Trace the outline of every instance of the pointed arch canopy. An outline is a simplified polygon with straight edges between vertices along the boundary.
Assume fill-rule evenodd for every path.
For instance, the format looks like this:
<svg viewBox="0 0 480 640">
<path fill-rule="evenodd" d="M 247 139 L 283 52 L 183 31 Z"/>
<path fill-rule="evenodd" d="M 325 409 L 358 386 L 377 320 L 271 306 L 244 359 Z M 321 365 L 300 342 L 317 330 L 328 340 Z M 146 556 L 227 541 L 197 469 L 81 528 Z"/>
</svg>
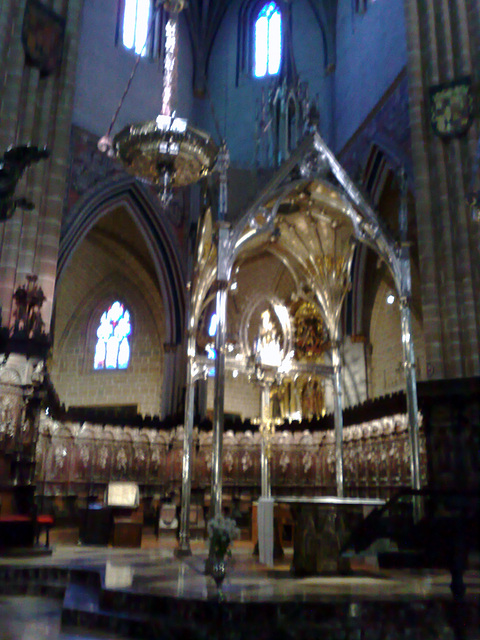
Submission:
<svg viewBox="0 0 480 640">
<path fill-rule="evenodd" d="M 182 269 L 176 240 L 168 228 L 163 218 L 155 195 L 133 178 L 123 176 L 115 180 L 109 179 L 81 198 L 68 213 L 60 242 L 59 258 L 57 269 L 57 278 L 61 278 L 62 274 L 72 255 L 88 233 L 102 217 L 121 206 L 128 212 L 138 227 L 148 249 L 154 265 L 159 288 L 164 302 L 165 318 L 166 342 L 170 344 L 178 344 L 182 341 L 185 311 L 185 276 Z"/>
<path fill-rule="evenodd" d="M 317 279 L 314 292 L 330 332 L 334 335 L 345 293 L 345 281 L 349 275 L 354 245 L 357 241 L 367 244 L 383 259 L 391 272 L 400 296 L 407 294 L 410 282 L 403 269 L 398 246 L 371 207 L 356 188 L 319 134 L 315 132 L 307 136 L 269 184 L 263 190 L 230 232 L 228 242 L 231 258 L 225 268 L 226 280 L 230 279 L 232 267 L 241 253 L 258 251 L 273 243 L 276 251 L 294 267 L 300 281 L 309 286 Z M 213 240 L 213 224 L 210 215 L 203 222 L 197 251 L 195 273 L 192 285 L 192 306 L 189 330 L 194 330 L 203 308 L 203 302 L 217 277 L 217 248 Z M 325 252 L 325 241 L 337 254 L 338 264 L 330 263 L 332 289 L 327 297 L 321 280 L 330 277 L 325 269 L 322 276 L 318 263 L 319 256 Z M 337 235 L 342 228 L 343 258 L 338 252 Z M 298 169 L 307 177 L 298 180 Z M 317 239 L 316 246 L 311 246 L 313 237 Z M 308 264 L 313 256 L 315 264 Z"/>
</svg>

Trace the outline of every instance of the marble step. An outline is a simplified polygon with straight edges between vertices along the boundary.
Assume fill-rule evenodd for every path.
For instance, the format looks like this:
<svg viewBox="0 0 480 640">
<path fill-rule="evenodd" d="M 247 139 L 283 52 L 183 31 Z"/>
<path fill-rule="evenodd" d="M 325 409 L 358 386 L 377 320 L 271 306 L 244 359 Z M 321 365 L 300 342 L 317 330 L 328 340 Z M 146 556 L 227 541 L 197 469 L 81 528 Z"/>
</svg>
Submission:
<svg viewBox="0 0 480 640">
<path fill-rule="evenodd" d="M 5 595 L 36 595 L 49 596 L 62 599 L 63 597 L 68 580 L 69 570 L 64 568 L 54 567 L 20 567 L 0 566 L 0 594 Z"/>
<path fill-rule="evenodd" d="M 129 638 L 139 639 L 152 637 L 151 633 L 152 627 L 152 615 L 129 609 L 117 610 L 106 607 L 102 597 L 103 591 L 100 573 L 95 571 L 73 571 L 66 589 L 63 604 L 61 618 L 62 629 L 74 629 L 91 630 L 116 633 Z"/>
</svg>

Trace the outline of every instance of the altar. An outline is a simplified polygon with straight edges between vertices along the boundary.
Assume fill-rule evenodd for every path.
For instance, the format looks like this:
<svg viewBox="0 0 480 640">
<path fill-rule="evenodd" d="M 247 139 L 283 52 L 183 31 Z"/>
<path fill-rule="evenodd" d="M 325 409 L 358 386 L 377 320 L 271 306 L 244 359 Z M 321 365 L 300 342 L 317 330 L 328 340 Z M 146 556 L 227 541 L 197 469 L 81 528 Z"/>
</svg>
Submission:
<svg viewBox="0 0 480 640">
<path fill-rule="evenodd" d="M 299 576 L 314 575 L 325 572 L 337 573 L 350 570 L 348 559 L 342 558 L 340 551 L 352 533 L 373 508 L 385 505 L 385 501 L 380 499 L 362 498 L 316 497 L 273 497 L 259 500 L 259 513 L 258 526 L 260 561 L 268 566 L 273 567 L 273 537 L 274 525 L 273 520 L 274 504 L 288 504 L 291 508 L 294 524 L 292 573 Z"/>
</svg>

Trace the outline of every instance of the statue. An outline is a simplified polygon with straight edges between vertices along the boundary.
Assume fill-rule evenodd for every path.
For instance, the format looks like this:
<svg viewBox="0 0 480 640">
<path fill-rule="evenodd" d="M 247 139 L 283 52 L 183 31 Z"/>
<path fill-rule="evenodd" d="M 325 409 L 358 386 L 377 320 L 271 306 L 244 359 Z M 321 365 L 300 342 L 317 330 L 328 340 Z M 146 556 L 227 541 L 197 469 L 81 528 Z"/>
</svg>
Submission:
<svg viewBox="0 0 480 640">
<path fill-rule="evenodd" d="M 321 383 L 315 379 L 308 379 L 303 387 L 301 395 L 301 401 L 302 417 L 309 420 L 321 417 L 324 413 L 324 402 L 323 389 Z"/>
<path fill-rule="evenodd" d="M 261 315 L 261 324 L 255 347 L 256 354 L 261 364 L 271 366 L 280 366 L 284 356 L 282 352 L 276 330 L 271 318 L 270 312 L 267 308 Z"/>
<path fill-rule="evenodd" d="M 41 308 L 45 299 L 43 291 L 37 283 L 37 275 L 29 275 L 27 278 L 27 284 L 18 287 L 13 296 L 15 304 L 15 308 L 13 314 L 13 324 L 11 331 L 11 336 L 23 336 L 27 338 L 38 338 L 44 334 L 44 323 L 41 316 Z"/>
<path fill-rule="evenodd" d="M 260 349 L 265 348 L 267 345 L 276 340 L 276 333 L 274 325 L 271 319 L 270 312 L 267 308 L 261 315 L 262 325 L 260 329 L 259 335 L 260 339 Z"/>
<path fill-rule="evenodd" d="M 0 162 L 0 222 L 5 221 L 11 218 L 18 207 L 31 211 L 34 207 L 33 203 L 24 197 L 15 198 L 15 192 L 18 183 L 27 167 L 32 164 L 48 157 L 50 152 L 45 148 L 39 149 L 38 147 L 29 145 L 19 145 L 21 146 L 11 147 L 4 153 L 3 158 Z"/>
</svg>

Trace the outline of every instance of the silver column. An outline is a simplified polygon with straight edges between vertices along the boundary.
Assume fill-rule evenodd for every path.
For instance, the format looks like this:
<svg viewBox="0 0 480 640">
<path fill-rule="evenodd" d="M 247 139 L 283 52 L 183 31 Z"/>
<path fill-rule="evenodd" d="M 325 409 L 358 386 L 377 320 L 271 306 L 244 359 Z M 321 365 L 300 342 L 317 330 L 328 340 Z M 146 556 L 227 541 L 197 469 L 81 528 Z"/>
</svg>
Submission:
<svg viewBox="0 0 480 640">
<path fill-rule="evenodd" d="M 260 428 L 262 433 L 261 448 L 261 498 L 271 498 L 271 471 L 270 467 L 271 441 L 272 433 L 270 429 L 270 389 L 268 385 L 263 385 L 261 389 L 261 424 Z"/>
<path fill-rule="evenodd" d="M 332 344 L 332 363 L 334 372 L 333 376 L 334 412 L 335 446 L 336 489 L 338 497 L 343 497 L 344 493 L 343 452 L 343 412 L 342 391 L 341 368 L 341 360 L 339 343 L 336 339 Z"/>
<path fill-rule="evenodd" d="M 402 168 L 399 173 L 400 198 L 399 217 L 400 245 L 399 258 L 399 267 L 400 281 L 397 285 L 400 297 L 401 332 L 404 372 L 405 370 L 407 406 L 411 455 L 410 459 L 411 467 L 411 481 L 413 489 L 420 489 L 421 482 L 420 473 L 418 406 L 416 380 L 415 359 L 411 320 L 411 311 L 410 304 L 412 287 L 411 282 L 410 255 L 408 237 L 408 187 L 406 171 Z"/>
<path fill-rule="evenodd" d="M 186 397 L 184 427 L 183 462 L 182 465 L 182 485 L 181 508 L 179 540 L 175 553 L 178 557 L 191 555 L 189 535 L 191 485 L 193 432 L 194 412 L 195 384 L 193 373 L 194 362 L 193 355 L 195 352 L 195 340 L 193 336 L 189 336 L 188 341 L 188 352 Z"/>
<path fill-rule="evenodd" d="M 217 329 L 215 342 L 216 356 L 215 362 L 213 444 L 212 451 L 212 470 L 211 493 L 210 516 L 222 515 L 222 472 L 223 450 L 224 411 L 225 359 L 227 293 L 229 276 L 231 272 L 233 251 L 230 242 L 230 226 L 225 221 L 228 202 L 228 184 L 227 179 L 229 163 L 229 151 L 224 143 L 217 159 L 217 166 L 220 176 L 219 213 L 218 211 L 219 223 L 217 245 L 217 278 L 218 288 L 216 298 Z"/>
<path fill-rule="evenodd" d="M 227 292 L 227 285 L 226 281 L 220 281 L 216 297 L 217 327 L 215 345 L 216 350 L 215 369 L 214 410 L 212 465 L 211 504 L 210 509 L 213 516 L 222 515 L 222 471 L 223 449 L 224 411 L 225 362 L 226 320 Z"/>
<path fill-rule="evenodd" d="M 410 445 L 411 455 L 410 459 L 412 488 L 417 490 L 421 488 L 420 467 L 419 442 L 418 407 L 416 381 L 415 360 L 412 334 L 410 305 L 407 298 L 401 298 L 400 303 L 402 348 L 406 383 L 407 410 L 408 416 Z"/>
</svg>

